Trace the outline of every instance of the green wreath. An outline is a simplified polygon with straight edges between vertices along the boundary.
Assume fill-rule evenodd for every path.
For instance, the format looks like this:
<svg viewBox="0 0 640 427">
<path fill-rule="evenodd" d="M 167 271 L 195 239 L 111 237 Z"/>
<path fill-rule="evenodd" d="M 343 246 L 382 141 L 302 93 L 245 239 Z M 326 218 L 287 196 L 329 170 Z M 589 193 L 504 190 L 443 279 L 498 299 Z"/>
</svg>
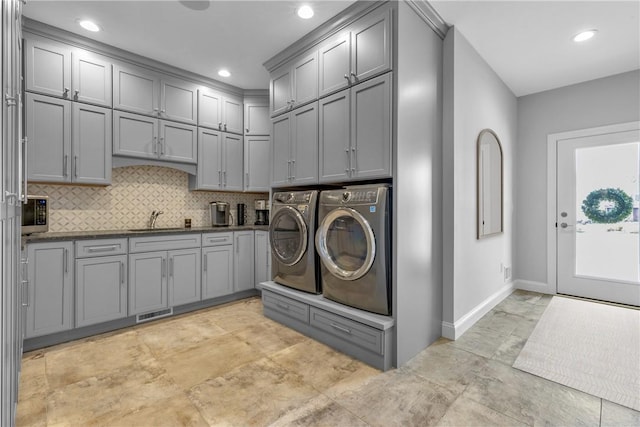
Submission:
<svg viewBox="0 0 640 427">
<path fill-rule="evenodd" d="M 582 210 L 587 217 L 595 223 L 616 223 L 621 221 L 630 215 L 633 209 L 633 199 L 625 192 L 618 188 L 607 188 L 595 190 L 588 194 L 581 206 Z M 608 212 L 599 208 L 602 201 L 608 201 L 614 204 L 613 208 Z"/>
</svg>

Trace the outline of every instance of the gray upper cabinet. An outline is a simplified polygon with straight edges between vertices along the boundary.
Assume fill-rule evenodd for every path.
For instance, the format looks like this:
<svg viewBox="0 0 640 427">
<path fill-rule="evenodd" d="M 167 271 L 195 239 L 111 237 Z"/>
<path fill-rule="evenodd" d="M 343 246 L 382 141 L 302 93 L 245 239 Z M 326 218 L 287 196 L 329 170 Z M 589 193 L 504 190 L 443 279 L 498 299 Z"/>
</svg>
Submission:
<svg viewBox="0 0 640 427">
<path fill-rule="evenodd" d="M 266 135 L 270 135 L 270 131 L 271 123 L 269 119 L 269 108 L 268 104 L 262 104 L 245 102 L 244 115 L 244 132 L 245 136 Z"/>
<path fill-rule="evenodd" d="M 197 112 L 198 94 L 196 86 L 185 81 L 163 77 L 160 82 L 161 98 L 159 117 L 164 119 L 177 121 L 193 125 L 197 125 Z"/>
<path fill-rule="evenodd" d="M 44 42 L 37 40 L 25 39 L 26 90 L 60 98 L 71 99 L 71 55 L 72 49 L 68 46 L 63 44 L 52 42 Z"/>
<path fill-rule="evenodd" d="M 318 52 L 315 50 L 297 58 L 291 63 L 285 65 L 272 73 L 271 77 L 270 92 L 270 104 L 271 116 L 273 117 L 316 100 L 318 96 Z"/>
<path fill-rule="evenodd" d="M 254 263 L 254 231 L 244 231 L 234 232 L 234 245 L 235 249 L 234 260 L 234 291 L 238 292 L 255 288 Z"/>
<path fill-rule="evenodd" d="M 346 31 L 335 35 L 322 45 L 319 50 L 319 97 L 325 96 L 390 70 L 392 65 L 391 30 L 391 10 L 385 8 L 381 11 L 375 11 L 363 17 L 348 27 Z"/>
<path fill-rule="evenodd" d="M 319 103 L 319 181 L 328 183 L 371 178 L 385 178 L 391 176 L 391 93 L 392 79 L 390 74 L 385 74 L 322 99 Z"/>
<path fill-rule="evenodd" d="M 244 169 L 245 173 L 244 186 L 244 191 L 253 191 L 268 192 L 270 188 L 270 164 L 268 160 L 270 157 L 271 140 L 269 136 L 245 136 L 244 157 Z"/>
<path fill-rule="evenodd" d="M 25 52 L 26 72 L 26 90 L 55 97 L 108 107 L 112 107 L 112 65 L 108 58 L 80 49 L 52 41 L 43 42 L 39 40 L 27 39 Z"/>
<path fill-rule="evenodd" d="M 108 107 L 112 107 L 112 64 L 107 58 L 88 52 L 77 49 L 72 52 L 72 99 L 75 101 Z"/>
<path fill-rule="evenodd" d="M 146 115 L 156 116 L 159 114 L 160 96 L 160 80 L 159 76 L 152 72 L 142 68 L 133 66 L 126 66 L 115 64 L 113 71 L 113 108 L 125 111 Z"/>
<path fill-rule="evenodd" d="M 28 263 L 28 305 L 25 337 L 29 338 L 64 331 L 73 328 L 73 291 L 74 285 L 73 262 L 73 242 L 56 242 L 54 243 L 36 243 L 27 245 Z"/>
<path fill-rule="evenodd" d="M 189 185 L 191 190 L 213 190 L 242 191 L 243 187 L 243 140 L 242 136 L 224 133 L 199 127 L 198 144 L 198 165 L 195 177 L 189 176 Z"/>
<path fill-rule="evenodd" d="M 284 116 L 274 119 L 272 125 L 272 138 L 273 142 L 272 153 L 272 186 L 317 184 L 318 174 L 318 113 L 317 102 L 295 110 Z"/>
<path fill-rule="evenodd" d="M 114 111 L 113 124 L 114 133 L 113 138 L 113 154 L 117 155 L 140 158 L 145 158 L 185 163 L 197 163 L 197 127 L 190 125 L 152 118 L 145 116 L 118 111 Z"/>
<path fill-rule="evenodd" d="M 108 185 L 111 181 L 111 135 L 112 129 L 111 110 L 105 108 L 72 102 L 31 93 L 26 93 L 26 134 L 29 142 L 28 159 L 28 177 L 31 182 L 76 183 L 102 185 Z"/>
<path fill-rule="evenodd" d="M 239 134 L 243 134 L 243 104 L 240 98 L 220 93 L 212 90 L 200 89 L 198 92 L 198 126 L 221 131 Z"/>
</svg>

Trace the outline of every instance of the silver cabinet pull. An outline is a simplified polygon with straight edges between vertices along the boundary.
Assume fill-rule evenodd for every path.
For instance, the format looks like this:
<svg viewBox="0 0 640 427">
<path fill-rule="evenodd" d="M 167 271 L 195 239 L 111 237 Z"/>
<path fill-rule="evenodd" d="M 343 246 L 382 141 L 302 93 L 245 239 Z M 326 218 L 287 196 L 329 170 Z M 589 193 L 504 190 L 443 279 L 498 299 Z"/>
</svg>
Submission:
<svg viewBox="0 0 640 427">
<path fill-rule="evenodd" d="M 29 307 L 30 305 L 29 285 L 29 281 L 27 280 L 21 280 L 22 289 L 22 299 L 21 306 L 24 307 Z M 25 292 L 26 294 L 26 299 L 25 296 Z"/>
<path fill-rule="evenodd" d="M 249 133 L 250 132 L 249 128 L 244 129 L 246 130 L 246 133 Z"/>
<path fill-rule="evenodd" d="M 568 224 L 564 222 L 560 224 L 561 228 L 565 229 L 569 227 L 573 227 L 572 226 L 571 224 Z"/>
<path fill-rule="evenodd" d="M 87 248 L 87 252 L 106 252 L 116 250 L 118 247 L 118 245 L 109 245 L 107 246 L 97 246 L 89 247 Z"/>
<path fill-rule="evenodd" d="M 287 304 L 282 303 L 280 302 L 276 302 L 276 306 L 284 310 L 287 310 L 287 312 L 290 308 L 291 307 Z"/>
<path fill-rule="evenodd" d="M 208 268 L 208 258 L 206 255 L 204 256 L 203 271 L 206 272 Z"/>
<path fill-rule="evenodd" d="M 227 170 L 223 171 L 223 179 L 224 185 L 226 188 L 227 184 L 227 180 L 226 171 Z"/>
<path fill-rule="evenodd" d="M 163 257 L 161 264 L 161 273 L 163 279 L 166 276 L 165 269 L 166 260 Z"/>
<path fill-rule="evenodd" d="M 155 136 L 154 135 L 152 144 L 153 148 L 153 153 L 156 154 L 157 154 L 158 150 L 157 145 L 157 137 Z"/>
<path fill-rule="evenodd" d="M 66 249 L 64 249 L 63 257 L 64 273 L 68 273 L 68 250 Z"/>
<path fill-rule="evenodd" d="M 245 187 L 248 188 L 249 186 L 249 173 L 247 172 L 245 172 Z"/>
<path fill-rule="evenodd" d="M 174 259 L 175 258 L 171 257 L 169 259 L 169 277 L 173 277 L 173 273 Z"/>
<path fill-rule="evenodd" d="M 288 171 L 287 180 L 291 180 L 291 160 L 289 160 L 287 161 L 288 165 Z"/>
<path fill-rule="evenodd" d="M 345 173 L 349 174 L 350 160 L 350 152 L 349 148 L 345 148 L 346 160 L 346 166 Z M 346 75 L 345 76 L 346 78 Z"/>
<path fill-rule="evenodd" d="M 348 84 L 351 84 L 351 81 L 348 74 L 345 73 L 344 76 L 345 79 L 347 80 Z"/>
<path fill-rule="evenodd" d="M 223 127 L 224 125 L 224 131 L 227 131 L 227 123 L 224 123 Z"/>
<path fill-rule="evenodd" d="M 28 140 L 26 136 L 22 141 L 23 149 L 23 169 L 22 186 L 23 184 L 22 191 L 22 200 L 24 204 L 27 204 L 27 196 L 28 192 L 27 188 L 28 184 L 28 144 L 27 146 Z"/>
<path fill-rule="evenodd" d="M 162 114 L 166 114 L 166 110 L 165 109 L 161 109 L 163 110 L 160 110 L 161 115 Z"/>
<path fill-rule="evenodd" d="M 220 122 L 219 121 L 218 126 L 219 130 L 222 130 L 222 124 L 224 123 Z"/>
<path fill-rule="evenodd" d="M 74 175 L 77 179 L 78 175 L 78 156 L 74 156 L 73 168 L 74 172 Z"/>
<path fill-rule="evenodd" d="M 125 282 L 124 275 L 124 262 L 121 261 L 120 264 L 120 277 L 121 283 L 123 286 Z"/>
<path fill-rule="evenodd" d="M 74 99 L 77 100 L 79 96 L 79 90 L 75 90 L 74 93 Z"/>
<path fill-rule="evenodd" d="M 334 323 L 332 323 L 329 325 L 335 329 L 348 334 L 351 334 L 351 330 L 347 328 Z"/>
<path fill-rule="evenodd" d="M 358 79 L 358 78 L 356 74 L 352 71 L 351 70 L 350 74 L 353 78 L 356 83 Z"/>
<path fill-rule="evenodd" d="M 353 147 L 350 149 L 352 150 L 351 169 L 352 176 L 355 174 L 357 165 L 356 149 L 357 148 Z"/>
<path fill-rule="evenodd" d="M 159 114 L 159 108 L 153 108 L 153 111 L 156 116 L 160 115 Z"/>
<path fill-rule="evenodd" d="M 69 93 L 70 89 L 65 87 L 62 95 L 64 97 L 62 98 L 67 98 Z"/>
<path fill-rule="evenodd" d="M 165 139 L 164 137 L 160 137 L 160 144 L 159 142 L 160 148 L 160 155 L 164 155 L 165 153 Z"/>
<path fill-rule="evenodd" d="M 66 177 L 67 175 L 68 157 L 69 156 L 65 154 L 63 158 L 63 176 Z"/>
<path fill-rule="evenodd" d="M 295 180 L 295 159 L 292 159 L 291 162 L 291 179 L 294 180 Z"/>
<path fill-rule="evenodd" d="M 236 254 L 240 253 L 239 252 L 239 237 L 236 237 Z"/>
</svg>

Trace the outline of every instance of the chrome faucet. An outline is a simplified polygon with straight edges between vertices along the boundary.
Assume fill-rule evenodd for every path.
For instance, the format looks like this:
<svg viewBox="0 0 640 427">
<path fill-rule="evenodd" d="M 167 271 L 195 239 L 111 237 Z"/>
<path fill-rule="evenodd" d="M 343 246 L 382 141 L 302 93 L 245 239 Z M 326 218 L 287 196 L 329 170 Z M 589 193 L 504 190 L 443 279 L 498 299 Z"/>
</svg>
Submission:
<svg viewBox="0 0 640 427">
<path fill-rule="evenodd" d="M 159 215 L 163 214 L 163 211 L 158 211 L 154 210 L 151 214 L 149 220 L 149 228 L 154 229 L 156 221 Z"/>
</svg>

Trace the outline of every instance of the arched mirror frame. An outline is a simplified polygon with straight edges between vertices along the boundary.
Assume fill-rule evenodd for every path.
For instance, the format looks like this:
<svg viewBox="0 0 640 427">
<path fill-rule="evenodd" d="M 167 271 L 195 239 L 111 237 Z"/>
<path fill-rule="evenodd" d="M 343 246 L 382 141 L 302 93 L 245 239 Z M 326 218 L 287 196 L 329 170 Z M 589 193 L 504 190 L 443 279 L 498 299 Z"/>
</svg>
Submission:
<svg viewBox="0 0 640 427">
<path fill-rule="evenodd" d="M 477 140 L 477 150 L 476 154 L 477 160 L 477 233 L 477 239 L 492 236 L 503 233 L 504 227 L 504 162 L 502 146 L 500 140 L 495 132 L 491 129 L 487 128 L 480 131 Z M 487 193 L 483 190 L 482 185 L 485 180 L 482 179 L 484 175 L 481 149 L 484 135 L 490 135 L 495 139 L 500 157 L 499 168 L 500 166 L 500 187 L 498 192 L 496 188 L 492 189 L 491 194 L 498 194 L 500 198 L 500 213 L 499 230 L 489 232 L 485 234 L 483 225 L 484 217 L 482 209 L 483 205 L 482 196 Z"/>
</svg>

